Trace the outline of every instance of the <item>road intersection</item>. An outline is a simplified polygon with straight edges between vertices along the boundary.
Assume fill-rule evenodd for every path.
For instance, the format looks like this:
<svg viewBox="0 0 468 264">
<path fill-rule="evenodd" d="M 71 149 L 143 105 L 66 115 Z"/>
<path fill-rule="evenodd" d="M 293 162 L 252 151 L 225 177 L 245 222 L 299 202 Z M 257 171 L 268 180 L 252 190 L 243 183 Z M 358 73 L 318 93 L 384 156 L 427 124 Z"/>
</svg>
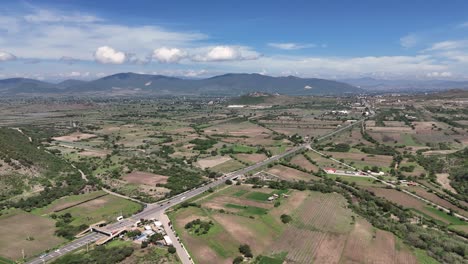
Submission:
<svg viewBox="0 0 468 264">
<path fill-rule="evenodd" d="M 228 173 L 212 181 L 201 186 L 187 191 L 162 201 L 146 205 L 143 211 L 121 221 L 105 226 L 106 230 L 112 232 L 133 226 L 138 219 L 149 219 L 154 218 L 156 219 L 162 216 L 166 210 L 186 200 L 190 199 L 224 183 L 227 180 L 233 180 L 247 173 L 262 167 L 308 147 L 310 143 L 303 143 L 281 154 L 273 156 L 257 163 L 234 172 Z M 72 241 L 53 252 L 33 259 L 25 263 L 30 264 L 37 264 L 44 263 L 71 251 L 103 238 L 106 235 L 93 232 L 78 239 Z M 361 123 L 364 119 L 360 120 L 340 128 L 328 134 L 316 139 L 319 141 L 334 135 L 355 125 Z M 182 260 L 190 259 L 186 251 L 182 251 L 178 250 L 177 252 Z M 168 232 L 174 232 L 169 226 L 164 226 L 167 233 Z M 193 263 L 191 262 L 183 262 L 184 264 Z M 174 243 L 180 243 L 176 240 Z M 175 233 L 171 235 L 175 237 Z"/>
</svg>

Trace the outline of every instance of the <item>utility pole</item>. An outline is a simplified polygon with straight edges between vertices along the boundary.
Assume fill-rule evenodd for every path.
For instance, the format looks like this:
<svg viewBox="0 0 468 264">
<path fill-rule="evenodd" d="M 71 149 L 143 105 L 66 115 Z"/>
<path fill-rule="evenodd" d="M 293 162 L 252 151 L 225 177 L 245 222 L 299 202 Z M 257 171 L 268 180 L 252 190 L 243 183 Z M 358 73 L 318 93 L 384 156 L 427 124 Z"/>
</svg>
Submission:
<svg viewBox="0 0 468 264">
<path fill-rule="evenodd" d="M 23 248 L 22 250 L 22 255 L 23 261 L 25 258 L 25 253 Z"/>
</svg>

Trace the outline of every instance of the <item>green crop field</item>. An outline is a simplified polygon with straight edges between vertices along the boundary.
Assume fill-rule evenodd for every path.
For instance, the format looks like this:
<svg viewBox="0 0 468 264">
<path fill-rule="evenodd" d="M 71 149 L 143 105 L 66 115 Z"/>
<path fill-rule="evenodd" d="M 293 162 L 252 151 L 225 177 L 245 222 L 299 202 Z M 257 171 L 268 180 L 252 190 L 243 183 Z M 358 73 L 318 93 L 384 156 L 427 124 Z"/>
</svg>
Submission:
<svg viewBox="0 0 468 264">
<path fill-rule="evenodd" d="M 252 192 L 247 195 L 246 196 L 247 199 L 255 200 L 260 201 L 267 201 L 268 199 L 271 195 L 267 193 L 257 192 Z"/>
</svg>

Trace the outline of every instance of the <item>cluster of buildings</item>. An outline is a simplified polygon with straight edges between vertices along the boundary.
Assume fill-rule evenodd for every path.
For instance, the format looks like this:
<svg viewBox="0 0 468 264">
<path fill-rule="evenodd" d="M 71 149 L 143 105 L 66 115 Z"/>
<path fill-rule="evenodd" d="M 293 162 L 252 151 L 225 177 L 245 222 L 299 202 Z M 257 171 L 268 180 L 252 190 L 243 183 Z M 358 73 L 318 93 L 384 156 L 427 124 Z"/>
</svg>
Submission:
<svg viewBox="0 0 468 264">
<path fill-rule="evenodd" d="M 156 243 L 162 246 L 172 246 L 173 242 L 167 234 L 165 230 L 161 221 L 155 219 L 145 220 L 142 219 L 137 221 L 129 231 L 139 230 L 142 234 L 134 238 L 134 242 L 140 244 L 149 240 L 149 238 L 157 233 L 161 234 L 163 238 L 162 240 Z"/>
</svg>

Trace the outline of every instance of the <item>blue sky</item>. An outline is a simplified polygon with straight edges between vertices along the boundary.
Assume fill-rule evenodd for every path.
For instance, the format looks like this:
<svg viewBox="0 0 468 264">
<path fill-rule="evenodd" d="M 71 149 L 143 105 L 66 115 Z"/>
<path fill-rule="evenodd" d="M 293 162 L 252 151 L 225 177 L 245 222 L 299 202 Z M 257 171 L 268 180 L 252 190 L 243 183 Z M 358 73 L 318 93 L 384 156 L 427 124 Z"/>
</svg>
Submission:
<svg viewBox="0 0 468 264">
<path fill-rule="evenodd" d="M 354 0 L 330 1 L 140 1 L 92 1 L 62 0 L 58 1 L 2 1 L 0 8 L 0 78 L 25 77 L 48 80 L 77 79 L 93 79 L 113 73 L 130 71 L 134 72 L 191 77 L 204 77 L 231 72 L 259 73 L 277 76 L 291 75 L 337 79 L 367 77 L 391 79 L 468 79 L 468 11 L 468 1 L 417 0 L 409 1 Z"/>
</svg>

